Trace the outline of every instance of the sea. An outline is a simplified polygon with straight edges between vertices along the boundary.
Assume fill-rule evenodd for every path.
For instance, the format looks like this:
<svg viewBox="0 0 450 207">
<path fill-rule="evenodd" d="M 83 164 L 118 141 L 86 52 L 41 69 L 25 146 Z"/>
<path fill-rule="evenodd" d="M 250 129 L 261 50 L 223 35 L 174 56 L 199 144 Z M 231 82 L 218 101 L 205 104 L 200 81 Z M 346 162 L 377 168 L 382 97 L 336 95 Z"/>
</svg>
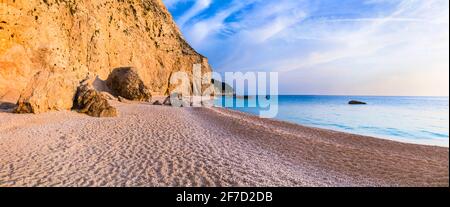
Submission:
<svg viewBox="0 0 450 207">
<path fill-rule="evenodd" d="M 264 98 L 271 98 L 278 101 L 271 101 L 273 109 L 277 109 L 277 114 L 272 118 L 276 119 L 313 127 L 327 129 L 380 138 L 409 143 L 449 147 L 449 97 L 427 97 L 361 96 L 324 96 L 302 95 L 280 95 L 275 98 L 274 96 L 260 97 L 255 96 L 243 97 L 223 96 L 215 100 L 215 106 L 236 110 L 255 115 L 260 115 L 260 112 L 268 109 L 268 107 L 263 107 L 258 100 Z M 367 103 L 366 105 L 348 105 L 349 100 L 355 100 Z"/>
</svg>

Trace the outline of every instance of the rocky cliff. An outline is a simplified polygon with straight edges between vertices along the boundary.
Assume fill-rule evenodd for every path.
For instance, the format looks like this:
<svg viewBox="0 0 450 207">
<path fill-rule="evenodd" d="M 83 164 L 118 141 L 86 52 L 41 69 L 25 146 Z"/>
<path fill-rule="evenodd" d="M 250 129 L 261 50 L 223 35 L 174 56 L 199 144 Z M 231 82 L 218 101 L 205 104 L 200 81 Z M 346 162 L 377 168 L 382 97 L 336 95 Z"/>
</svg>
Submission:
<svg viewBox="0 0 450 207">
<path fill-rule="evenodd" d="M 202 63 L 202 71 L 207 73 L 211 70 L 206 58 L 199 54 L 188 45 L 161 0 L 5 0 L 0 2 L 0 99 L 12 101 L 16 101 L 23 91 L 33 94 L 33 86 L 26 86 L 35 79 L 35 75 L 42 71 L 46 71 L 47 76 L 40 76 L 43 87 L 38 90 L 45 90 L 52 87 L 51 80 L 56 84 L 69 84 L 56 87 L 68 90 L 64 93 L 76 93 L 76 87 L 70 84 L 77 84 L 89 74 L 97 75 L 104 81 L 114 69 L 122 67 L 132 67 L 136 68 L 145 85 L 150 89 L 152 95 L 163 95 L 171 92 L 168 82 L 172 73 L 178 71 L 186 71 L 192 74 L 192 64 Z M 72 97 L 72 94 L 60 98 L 62 102 L 71 103 L 66 97 Z M 57 76 L 68 80 L 54 80 Z M 57 103 L 65 108 L 69 104 Z M 50 106 L 48 110 L 61 109 Z M 47 91 L 46 96 L 53 96 Z"/>
</svg>

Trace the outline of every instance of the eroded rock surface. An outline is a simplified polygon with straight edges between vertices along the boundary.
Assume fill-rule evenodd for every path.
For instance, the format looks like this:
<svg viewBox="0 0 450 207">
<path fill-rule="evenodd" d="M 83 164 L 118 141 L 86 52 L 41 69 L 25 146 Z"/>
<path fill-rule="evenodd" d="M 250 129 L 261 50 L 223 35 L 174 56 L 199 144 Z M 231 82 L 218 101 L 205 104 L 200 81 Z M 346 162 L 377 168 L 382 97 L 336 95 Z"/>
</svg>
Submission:
<svg viewBox="0 0 450 207">
<path fill-rule="evenodd" d="M 96 90 L 93 85 L 93 79 L 89 78 L 84 81 L 81 84 L 78 88 L 74 103 L 74 109 L 81 113 L 85 113 L 90 116 L 97 117 L 114 117 L 118 115 L 117 110 L 109 104 L 108 99 L 110 98 L 104 91 L 103 93 Z"/>
<path fill-rule="evenodd" d="M 71 74 L 67 73 L 57 72 L 43 71 L 36 73 L 25 89 L 21 94 L 17 103 L 18 107 L 15 111 L 17 113 L 35 113 L 35 114 L 53 110 L 68 110 L 72 108 L 73 104 L 73 98 L 76 92 L 77 83 Z"/>
<path fill-rule="evenodd" d="M 115 67 L 134 66 L 141 79 L 152 95 L 169 95 L 174 86 L 169 86 L 170 75 L 178 71 L 185 71 L 192 77 L 193 64 L 201 64 L 203 73 L 212 71 L 206 59 L 188 45 L 161 0 L 128 0 L 124 1 L 108 0 L 13 0 L 0 1 L 0 99 L 6 98 L 11 102 L 16 102 L 29 83 L 35 81 L 33 77 L 36 73 L 43 71 L 53 71 L 55 77 L 63 74 L 65 81 L 80 83 L 89 72 L 105 80 Z M 21 107 L 21 112 L 38 112 L 56 109 L 69 108 L 73 100 L 73 94 L 67 94 L 58 97 L 54 94 L 44 90 L 51 87 L 41 82 L 42 89 L 39 94 L 26 91 L 27 95 L 39 96 L 42 103 L 51 102 L 57 97 L 61 103 L 44 104 L 38 108 L 28 105 L 26 101 Z M 46 78 L 40 76 L 40 81 Z M 66 76 L 67 72 L 73 75 Z"/>
<path fill-rule="evenodd" d="M 149 102 L 151 99 L 151 93 L 150 91 L 139 76 L 136 69 L 129 67 L 121 68 L 114 69 L 107 79 L 106 84 L 111 91 L 112 91 L 114 95 L 130 100 L 137 101 L 142 101 Z"/>
</svg>

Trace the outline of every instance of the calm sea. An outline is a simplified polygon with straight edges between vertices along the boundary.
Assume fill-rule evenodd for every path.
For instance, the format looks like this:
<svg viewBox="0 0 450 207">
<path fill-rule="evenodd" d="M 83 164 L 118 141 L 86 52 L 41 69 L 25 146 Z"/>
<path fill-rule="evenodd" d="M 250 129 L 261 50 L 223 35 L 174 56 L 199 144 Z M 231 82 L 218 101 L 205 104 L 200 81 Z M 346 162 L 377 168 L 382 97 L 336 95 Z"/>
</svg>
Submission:
<svg viewBox="0 0 450 207">
<path fill-rule="evenodd" d="M 404 142 L 431 145 L 444 146 L 449 147 L 449 97 L 385 97 L 353 96 L 297 96 L 287 95 L 285 96 L 278 96 L 278 113 L 276 119 L 297 123 L 303 125 L 377 137 Z M 225 101 L 234 101 L 234 103 L 243 103 L 245 107 L 227 107 L 240 111 L 258 115 L 261 110 L 267 110 L 256 107 L 248 107 L 248 100 L 240 98 L 227 97 L 223 97 L 216 100 L 216 106 L 224 106 Z M 367 105 L 348 105 L 349 100 L 356 100 L 367 102 Z M 258 99 L 255 97 L 250 97 L 250 99 Z"/>
</svg>

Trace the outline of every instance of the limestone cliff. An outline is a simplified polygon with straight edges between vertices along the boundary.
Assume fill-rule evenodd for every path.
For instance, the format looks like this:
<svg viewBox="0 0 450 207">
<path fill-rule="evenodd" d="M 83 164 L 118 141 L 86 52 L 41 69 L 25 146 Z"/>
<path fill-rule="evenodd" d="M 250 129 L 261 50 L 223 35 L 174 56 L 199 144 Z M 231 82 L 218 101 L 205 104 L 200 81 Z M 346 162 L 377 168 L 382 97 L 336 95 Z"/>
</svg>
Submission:
<svg viewBox="0 0 450 207">
<path fill-rule="evenodd" d="M 193 64 L 201 63 L 203 73 L 211 70 L 206 58 L 199 54 L 188 45 L 161 0 L 5 0 L 0 2 L 0 99 L 8 99 L 15 102 L 38 71 L 44 71 L 59 74 L 79 82 L 89 74 L 97 75 L 104 80 L 115 68 L 126 67 L 133 67 L 137 69 L 140 76 L 153 95 L 162 95 L 170 93 L 168 82 L 172 73 L 178 71 L 186 71 L 191 74 Z"/>
</svg>

